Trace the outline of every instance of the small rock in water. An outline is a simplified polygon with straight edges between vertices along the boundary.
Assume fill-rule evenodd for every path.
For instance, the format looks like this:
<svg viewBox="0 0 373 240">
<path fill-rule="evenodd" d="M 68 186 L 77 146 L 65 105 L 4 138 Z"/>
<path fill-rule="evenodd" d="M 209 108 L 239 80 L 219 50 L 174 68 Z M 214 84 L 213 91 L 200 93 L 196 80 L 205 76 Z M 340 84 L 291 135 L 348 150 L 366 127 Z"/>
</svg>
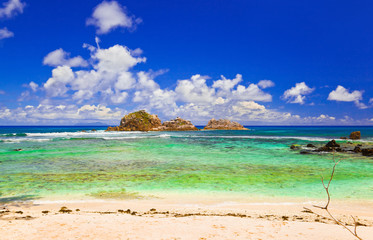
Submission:
<svg viewBox="0 0 373 240">
<path fill-rule="evenodd" d="M 338 145 L 334 139 L 332 140 L 325 145 L 326 147 L 331 148 L 339 148 L 340 147 L 339 143 Z"/>
<path fill-rule="evenodd" d="M 295 150 L 296 149 L 300 149 L 300 146 L 295 144 L 292 144 L 290 147 L 290 149 Z"/>
<path fill-rule="evenodd" d="M 347 140 L 349 138 L 345 137 L 340 137 L 340 139 Z"/>
<path fill-rule="evenodd" d="M 353 152 L 358 153 L 362 152 L 361 151 L 361 148 L 358 146 L 356 146 L 353 150 Z"/>
<path fill-rule="evenodd" d="M 360 150 L 362 151 L 362 155 L 365 156 L 373 156 L 373 148 L 369 148 L 371 149 L 364 149 Z"/>
<path fill-rule="evenodd" d="M 312 144 L 307 144 L 307 147 L 312 148 L 316 148 L 316 146 Z"/>
<path fill-rule="evenodd" d="M 12 151 L 23 151 L 23 149 L 15 149 Z"/>
<path fill-rule="evenodd" d="M 349 137 L 350 139 L 355 140 L 362 138 L 361 137 L 361 135 L 360 131 L 354 131 L 353 133 L 352 131 Z"/>
</svg>

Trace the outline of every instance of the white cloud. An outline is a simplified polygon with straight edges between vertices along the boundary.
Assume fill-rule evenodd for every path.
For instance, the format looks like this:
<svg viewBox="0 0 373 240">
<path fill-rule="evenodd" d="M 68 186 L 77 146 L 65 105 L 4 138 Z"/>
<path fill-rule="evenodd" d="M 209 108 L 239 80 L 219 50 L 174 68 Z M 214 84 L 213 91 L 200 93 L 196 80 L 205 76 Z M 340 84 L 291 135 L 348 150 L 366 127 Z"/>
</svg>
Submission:
<svg viewBox="0 0 373 240">
<path fill-rule="evenodd" d="M 140 108 L 144 108 L 149 110 L 154 109 L 160 110 L 164 112 L 168 115 L 173 115 L 177 107 L 176 102 L 176 96 L 175 92 L 171 90 L 161 89 L 159 85 L 152 78 L 161 73 L 153 73 L 151 72 L 147 73 L 142 71 L 137 74 L 138 82 L 136 86 L 136 90 L 133 97 L 133 102 L 140 104 Z"/>
<path fill-rule="evenodd" d="M 259 80 L 258 86 L 263 89 L 275 86 L 275 83 L 273 81 L 269 80 L 261 80 L 260 82 Z"/>
<path fill-rule="evenodd" d="M 316 117 L 313 118 L 316 120 L 322 121 L 331 120 L 335 120 L 336 118 L 332 116 L 330 116 L 326 114 L 321 114 L 320 116 Z"/>
<path fill-rule="evenodd" d="M 81 122 L 82 120 L 97 121 L 107 121 L 116 123 L 122 117 L 125 112 L 117 108 L 111 108 L 101 105 L 84 105 L 80 107 L 73 105 L 58 105 L 40 104 L 37 106 L 28 105 L 22 108 L 20 107 L 12 110 L 5 108 L 0 109 L 0 119 L 12 120 L 12 123 L 26 123 L 30 124 L 35 123 L 41 124 L 39 123 L 51 124 L 51 120 L 53 120 L 53 123 L 64 124 L 73 124 L 77 122 Z"/>
<path fill-rule="evenodd" d="M 356 90 L 350 93 L 347 89 L 342 86 L 338 85 L 336 89 L 329 93 L 328 100 L 342 101 L 347 102 L 353 102 L 362 100 L 362 97 L 363 91 L 360 91 Z"/>
<path fill-rule="evenodd" d="M 236 89 L 232 91 L 231 98 L 237 100 L 251 100 L 256 101 L 271 102 L 273 97 L 269 94 L 264 92 L 255 84 L 251 84 L 247 87 L 242 86 L 244 85 L 238 85 Z"/>
<path fill-rule="evenodd" d="M 242 76 L 241 74 L 237 74 L 235 79 L 229 80 L 231 79 L 227 79 L 223 76 L 221 76 L 221 80 L 214 81 L 213 85 L 212 86 L 213 88 L 217 88 L 224 92 L 231 91 L 238 83 L 242 82 Z"/>
<path fill-rule="evenodd" d="M 3 39 L 10 38 L 14 36 L 14 33 L 10 31 L 5 27 L 5 28 L 0 29 L 0 40 Z"/>
<path fill-rule="evenodd" d="M 52 70 L 52 77 L 43 85 L 48 97 L 66 97 L 69 90 L 72 94 L 72 98 L 80 103 L 86 100 L 91 100 L 95 97 L 100 97 L 100 102 L 107 101 L 117 104 L 122 103 L 127 99 L 129 93 L 122 91 L 134 88 L 136 84 L 136 80 L 130 70 L 134 66 L 139 63 L 146 61 L 146 58 L 131 56 L 131 50 L 124 46 L 119 45 L 115 45 L 107 49 L 95 48 L 90 45 L 91 56 L 89 62 L 91 63 L 90 70 L 83 70 L 73 71 L 69 65 L 59 66 Z M 58 52 L 64 52 L 62 49 Z"/>
<path fill-rule="evenodd" d="M 247 114 L 253 113 L 253 111 L 264 111 L 266 110 L 265 106 L 259 104 L 253 101 L 240 101 L 242 102 L 237 102 L 237 104 L 232 106 L 232 110 L 237 113 L 241 116 Z"/>
<path fill-rule="evenodd" d="M 360 109 L 365 109 L 369 108 L 367 105 L 361 102 L 357 101 L 356 103 L 355 101 L 355 105 Z"/>
<path fill-rule="evenodd" d="M 354 102 L 357 107 L 361 109 L 365 109 L 368 108 L 365 104 L 360 102 L 363 98 L 362 96 L 364 91 L 357 91 L 359 90 L 352 91 L 350 94 L 349 90 L 340 85 L 338 85 L 336 89 L 329 93 L 328 100 L 340 101 L 347 102 Z"/>
<path fill-rule="evenodd" d="M 125 7 L 120 5 L 117 1 L 104 1 L 96 6 L 91 17 L 87 19 L 86 24 L 95 26 L 98 29 L 96 30 L 97 34 L 104 34 L 108 33 L 114 29 L 118 27 L 131 29 L 135 28 L 137 24 L 142 20 L 137 18 L 137 19 L 133 16 L 128 15 Z"/>
<path fill-rule="evenodd" d="M 208 104 L 214 101 L 215 95 L 215 89 L 213 88 L 208 87 L 206 83 L 206 77 L 205 77 L 198 74 L 193 76 L 192 75 L 191 79 L 185 80 L 179 80 L 175 89 L 175 91 L 177 95 L 179 100 L 184 102 L 191 103 Z"/>
<path fill-rule="evenodd" d="M 48 79 L 48 81 L 44 84 L 44 88 L 46 91 L 48 96 L 53 97 L 55 97 L 64 96 L 68 89 L 67 85 L 72 83 L 72 82 L 75 78 L 74 74 L 71 68 L 67 66 L 60 66 L 52 70 L 52 77 Z"/>
<path fill-rule="evenodd" d="M 177 100 L 179 100 L 183 102 L 199 104 L 209 104 L 215 102 L 220 103 L 223 101 L 236 101 L 240 100 L 255 101 L 260 101 L 269 102 L 273 99 L 271 95 L 262 91 L 256 84 L 251 84 L 247 87 L 237 84 L 242 81 L 242 75 L 237 74 L 235 78 L 231 80 L 221 76 L 221 79 L 214 81 L 211 87 L 206 84 L 207 77 L 202 76 L 198 74 L 191 77 L 191 79 L 185 80 L 179 80 L 175 89 L 175 92 L 177 96 Z"/>
<path fill-rule="evenodd" d="M 87 67 L 89 63 L 80 56 L 70 58 L 70 53 L 65 52 L 64 50 L 60 48 L 47 54 L 44 58 L 43 63 L 45 65 L 54 66 L 54 67 L 66 65 L 66 66 L 75 67 Z"/>
<path fill-rule="evenodd" d="M 308 87 L 305 83 L 306 82 L 302 82 L 300 83 L 296 83 L 295 87 L 293 87 L 289 89 L 284 92 L 283 97 L 287 102 L 292 103 L 304 104 L 306 102 L 304 102 L 306 97 L 304 96 L 313 92 L 316 89 Z"/>
<path fill-rule="evenodd" d="M 39 85 L 32 81 L 29 83 L 29 86 L 33 92 L 36 92 L 39 86 Z"/>
<path fill-rule="evenodd" d="M 23 10 L 26 4 L 22 2 L 19 0 L 10 0 L 8 1 L 3 3 L 3 7 L 0 8 L 0 19 L 3 18 L 10 18 L 18 14 L 19 13 L 23 13 Z M 5 27 L 0 29 L 0 40 L 13 37 L 14 35 L 14 33 L 10 31 Z"/>
<path fill-rule="evenodd" d="M 10 0 L 7 2 L 3 3 L 3 7 L 1 8 L 0 9 L 0 18 L 10 18 L 14 16 L 19 13 L 23 13 L 23 10 L 26 5 L 25 3 L 24 3 L 19 0 Z"/>
</svg>

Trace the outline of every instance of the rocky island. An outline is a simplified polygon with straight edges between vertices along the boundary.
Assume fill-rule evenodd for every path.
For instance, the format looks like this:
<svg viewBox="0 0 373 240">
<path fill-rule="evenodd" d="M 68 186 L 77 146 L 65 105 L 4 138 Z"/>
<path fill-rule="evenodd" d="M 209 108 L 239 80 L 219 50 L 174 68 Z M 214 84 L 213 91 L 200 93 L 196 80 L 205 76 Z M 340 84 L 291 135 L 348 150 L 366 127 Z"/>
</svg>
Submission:
<svg viewBox="0 0 373 240">
<path fill-rule="evenodd" d="M 192 121 L 185 120 L 179 117 L 169 121 L 165 121 L 158 129 L 160 130 L 158 131 L 195 131 L 199 130 L 190 122 Z"/>
<path fill-rule="evenodd" d="M 141 111 L 134 112 L 124 116 L 121 121 L 119 126 L 112 127 L 108 127 L 106 131 L 194 131 L 198 130 L 191 122 L 178 117 L 175 119 L 168 121 L 166 121 L 162 124 L 161 120 L 159 119 L 157 115 L 148 113 L 144 110 L 139 110 Z"/>
<path fill-rule="evenodd" d="M 237 122 L 232 121 L 225 119 L 221 119 L 217 120 L 213 118 L 214 119 L 209 120 L 208 124 L 204 127 L 204 130 L 249 130 Z"/>
</svg>

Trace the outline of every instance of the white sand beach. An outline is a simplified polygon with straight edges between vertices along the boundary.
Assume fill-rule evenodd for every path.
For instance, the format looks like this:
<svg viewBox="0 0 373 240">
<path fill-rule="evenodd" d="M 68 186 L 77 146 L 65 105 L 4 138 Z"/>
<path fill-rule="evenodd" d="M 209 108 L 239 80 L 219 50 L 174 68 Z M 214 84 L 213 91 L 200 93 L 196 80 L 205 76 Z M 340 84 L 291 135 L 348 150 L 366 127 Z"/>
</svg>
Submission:
<svg viewBox="0 0 373 240">
<path fill-rule="evenodd" d="M 188 200 L 173 201 L 161 199 L 151 200 L 87 200 L 51 201 L 41 200 L 25 203 L 13 203 L 3 204 L 0 220 L 1 238 L 5 240 L 24 239 L 34 240 L 47 239 L 311 239 L 346 240 L 355 238 L 349 232 L 333 222 L 322 210 L 312 208 L 313 202 L 302 203 L 298 202 L 252 202 L 248 203 Z M 373 202 L 335 202 L 330 209 L 340 220 L 353 224 L 351 215 L 355 216 L 357 221 L 363 225 L 356 228 L 361 239 L 370 239 L 373 235 Z M 318 214 L 304 213 L 304 206 L 313 209 Z M 60 211 L 62 207 L 66 207 L 64 213 Z"/>
</svg>

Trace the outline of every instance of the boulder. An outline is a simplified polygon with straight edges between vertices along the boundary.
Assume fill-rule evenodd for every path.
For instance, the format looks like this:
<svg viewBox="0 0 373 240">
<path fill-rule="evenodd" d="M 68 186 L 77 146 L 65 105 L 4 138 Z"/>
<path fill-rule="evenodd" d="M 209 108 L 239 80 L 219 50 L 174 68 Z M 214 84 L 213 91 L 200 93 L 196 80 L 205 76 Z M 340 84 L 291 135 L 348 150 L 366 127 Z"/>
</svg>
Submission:
<svg viewBox="0 0 373 240">
<path fill-rule="evenodd" d="M 363 156 L 373 156 L 373 148 L 369 148 L 371 149 L 362 149 L 361 151 Z"/>
<path fill-rule="evenodd" d="M 340 137 L 340 139 L 347 140 L 349 138 L 345 137 Z"/>
<path fill-rule="evenodd" d="M 306 147 L 312 148 L 316 148 L 316 146 L 312 144 L 307 144 Z"/>
<path fill-rule="evenodd" d="M 237 122 L 232 121 L 225 119 L 221 119 L 217 120 L 213 118 L 214 119 L 209 120 L 208 124 L 204 127 L 204 130 L 249 130 Z"/>
<path fill-rule="evenodd" d="M 351 132 L 350 136 L 348 137 L 353 140 L 357 140 L 361 138 L 361 135 L 360 131 L 353 131 L 355 132 Z"/>
<path fill-rule="evenodd" d="M 161 121 L 158 117 L 157 115 L 153 115 L 148 113 L 144 110 L 139 110 L 141 111 L 134 112 L 127 115 L 122 118 L 119 126 L 115 127 L 108 127 L 106 131 L 150 131 L 155 130 L 160 127 L 162 126 Z"/>
<path fill-rule="evenodd" d="M 301 145 L 294 144 L 293 143 L 290 147 L 290 149 L 295 150 L 302 148 L 299 146 Z"/>
<path fill-rule="evenodd" d="M 199 130 L 190 122 L 192 121 L 185 120 L 179 117 L 169 121 L 166 121 L 162 124 L 163 125 L 154 130 L 161 131 L 195 131 Z"/>
<path fill-rule="evenodd" d="M 360 147 L 359 146 L 355 146 L 355 149 L 354 147 L 353 152 L 357 153 L 361 153 L 362 151 Z"/>
<path fill-rule="evenodd" d="M 339 148 L 340 147 L 339 143 L 338 145 L 334 139 L 330 141 L 324 146 L 331 148 Z"/>
<path fill-rule="evenodd" d="M 317 149 L 316 151 L 321 152 L 330 152 L 334 150 L 339 151 L 341 151 L 340 145 L 336 143 L 337 142 L 333 139 L 334 140 L 329 141 L 326 145 Z"/>
</svg>

